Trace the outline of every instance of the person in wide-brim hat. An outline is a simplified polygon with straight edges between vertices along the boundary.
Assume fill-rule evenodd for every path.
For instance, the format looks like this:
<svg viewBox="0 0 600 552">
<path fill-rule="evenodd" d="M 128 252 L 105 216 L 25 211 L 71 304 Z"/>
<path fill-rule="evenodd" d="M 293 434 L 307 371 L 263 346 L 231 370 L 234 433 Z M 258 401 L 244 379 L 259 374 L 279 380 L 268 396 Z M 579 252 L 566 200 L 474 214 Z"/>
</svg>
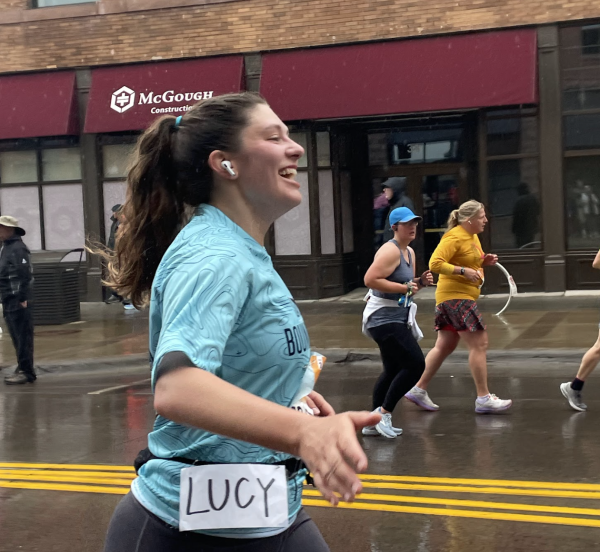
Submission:
<svg viewBox="0 0 600 552">
<path fill-rule="evenodd" d="M 15 230 L 15 233 L 20 236 L 24 236 L 26 233 L 24 229 L 20 227 L 18 221 L 15 217 L 5 215 L 0 217 L 0 225 L 16 229 Z"/>
</svg>

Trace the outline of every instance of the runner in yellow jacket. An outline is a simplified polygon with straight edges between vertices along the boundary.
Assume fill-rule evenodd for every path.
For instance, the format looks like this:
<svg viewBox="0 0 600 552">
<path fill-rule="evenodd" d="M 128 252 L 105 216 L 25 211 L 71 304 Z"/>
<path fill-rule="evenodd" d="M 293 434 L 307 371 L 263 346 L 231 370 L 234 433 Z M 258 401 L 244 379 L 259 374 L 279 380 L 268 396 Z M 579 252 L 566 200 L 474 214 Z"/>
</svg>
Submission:
<svg viewBox="0 0 600 552">
<path fill-rule="evenodd" d="M 487 222 L 484 206 L 475 200 L 470 200 L 451 213 L 448 222 L 448 229 L 430 259 L 430 270 L 440 275 L 436 294 L 435 327 L 438 334 L 435 346 L 426 356 L 426 367 L 422 377 L 413 389 L 405 397 L 423 408 L 432 411 L 438 410 L 439 406 L 432 401 L 427 392 L 427 386 L 444 361 L 455 349 L 462 338 L 469 351 L 469 364 L 477 391 L 475 411 L 481 414 L 502 412 L 512 405 L 512 400 L 502 400 L 489 392 L 487 381 L 487 357 L 488 333 L 476 303 L 484 280 L 483 267 L 497 264 L 497 255 L 484 253 L 477 235 L 483 231 Z"/>
</svg>

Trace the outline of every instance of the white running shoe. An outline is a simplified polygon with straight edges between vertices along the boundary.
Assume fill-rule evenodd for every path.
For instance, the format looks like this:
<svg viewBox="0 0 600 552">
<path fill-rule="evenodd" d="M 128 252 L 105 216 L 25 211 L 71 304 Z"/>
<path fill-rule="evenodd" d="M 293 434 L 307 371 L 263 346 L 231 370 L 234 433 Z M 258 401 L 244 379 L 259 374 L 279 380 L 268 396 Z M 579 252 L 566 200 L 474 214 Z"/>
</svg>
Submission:
<svg viewBox="0 0 600 552">
<path fill-rule="evenodd" d="M 587 405 L 583 402 L 582 398 L 581 391 L 576 391 L 571 388 L 571 382 L 567 382 L 560 385 L 560 389 L 563 395 L 568 401 L 570 406 L 575 410 L 581 412 L 585 412 L 587 409 Z"/>
<path fill-rule="evenodd" d="M 439 410 L 439 406 L 432 401 L 429 396 L 426 390 L 421 389 L 415 386 L 409 392 L 405 394 L 405 398 L 417 405 L 423 409 L 429 411 L 435 411 Z"/>
<path fill-rule="evenodd" d="M 377 436 L 381 433 L 377 430 L 377 426 L 367 426 L 362 429 L 362 434 L 366 436 Z M 390 423 L 391 429 L 395 434 L 397 436 L 402 435 L 403 431 L 402 429 L 391 426 L 391 414 L 390 417 Z M 378 407 L 374 412 L 382 415 L 382 420 L 384 415 Z"/>
<path fill-rule="evenodd" d="M 508 409 L 512 406 L 512 400 L 503 400 L 499 398 L 495 395 L 490 393 L 484 401 L 482 401 L 478 398 L 476 399 L 475 408 L 475 412 L 481 414 L 502 412 Z"/>
<path fill-rule="evenodd" d="M 384 437 L 392 439 L 397 437 L 397 435 L 394 431 L 392 424 L 392 417 L 391 413 L 381 413 L 380 411 L 382 417 L 380 422 L 374 427 L 380 435 Z"/>
</svg>

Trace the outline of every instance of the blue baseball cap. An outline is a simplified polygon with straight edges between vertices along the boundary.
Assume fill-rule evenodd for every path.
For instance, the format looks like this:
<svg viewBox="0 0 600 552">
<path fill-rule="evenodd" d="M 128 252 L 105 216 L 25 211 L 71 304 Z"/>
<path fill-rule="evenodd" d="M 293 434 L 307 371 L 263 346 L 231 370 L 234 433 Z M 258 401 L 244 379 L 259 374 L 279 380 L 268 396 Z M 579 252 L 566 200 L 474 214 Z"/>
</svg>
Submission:
<svg viewBox="0 0 600 552">
<path fill-rule="evenodd" d="M 390 213 L 389 217 L 390 227 L 398 223 L 406 223 L 414 220 L 421 221 L 422 217 L 416 215 L 407 207 L 400 207 L 395 209 Z"/>
</svg>

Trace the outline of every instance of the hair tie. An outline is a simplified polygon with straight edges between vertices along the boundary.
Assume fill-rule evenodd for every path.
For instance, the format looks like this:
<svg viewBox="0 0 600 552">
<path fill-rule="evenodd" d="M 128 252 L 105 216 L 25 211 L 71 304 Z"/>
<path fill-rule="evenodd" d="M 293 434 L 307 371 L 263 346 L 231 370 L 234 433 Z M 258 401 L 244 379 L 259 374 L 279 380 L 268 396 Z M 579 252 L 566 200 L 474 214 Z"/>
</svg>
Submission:
<svg viewBox="0 0 600 552">
<path fill-rule="evenodd" d="M 180 124 L 182 119 L 182 117 L 181 115 L 176 118 L 174 126 L 177 128 Z"/>
</svg>

